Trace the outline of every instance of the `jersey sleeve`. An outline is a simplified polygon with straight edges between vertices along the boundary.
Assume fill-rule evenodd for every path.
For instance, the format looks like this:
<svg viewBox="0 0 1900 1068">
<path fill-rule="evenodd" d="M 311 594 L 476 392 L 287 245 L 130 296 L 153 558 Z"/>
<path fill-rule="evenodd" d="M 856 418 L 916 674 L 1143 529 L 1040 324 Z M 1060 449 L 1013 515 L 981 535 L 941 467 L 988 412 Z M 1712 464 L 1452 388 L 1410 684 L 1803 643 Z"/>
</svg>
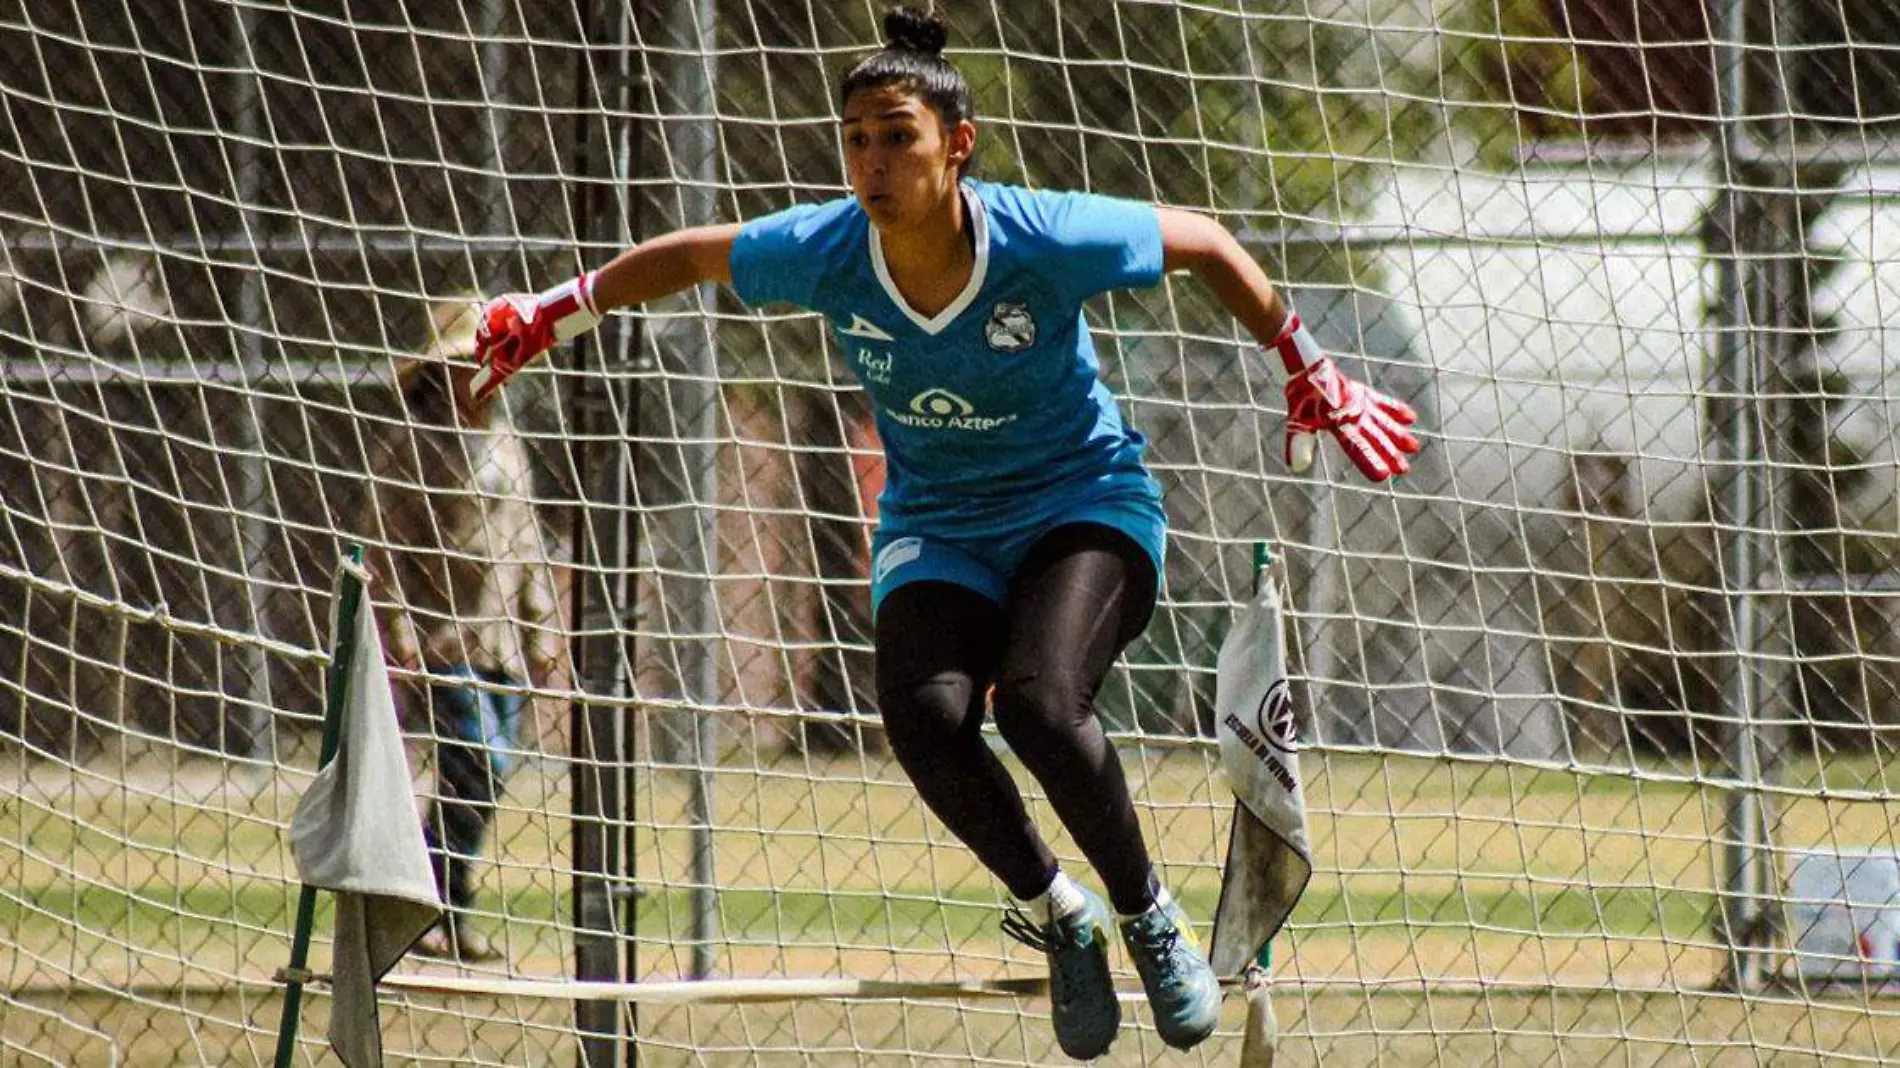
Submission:
<svg viewBox="0 0 1900 1068">
<path fill-rule="evenodd" d="M 756 307 L 777 302 L 786 302 L 809 308 L 819 287 L 826 258 L 814 253 L 823 236 L 825 215 L 810 205 L 799 205 L 743 223 L 728 256 L 733 289 L 747 305 Z"/>
<path fill-rule="evenodd" d="M 1163 273 L 1163 252 L 1158 213 L 1152 204 L 1085 193 L 1073 192 L 1056 195 L 1048 216 L 1050 238 L 1064 261 L 1059 276 L 1065 280 L 1073 298 L 1080 301 L 1105 291 L 1122 288 L 1147 288 L 1159 283 Z"/>
</svg>

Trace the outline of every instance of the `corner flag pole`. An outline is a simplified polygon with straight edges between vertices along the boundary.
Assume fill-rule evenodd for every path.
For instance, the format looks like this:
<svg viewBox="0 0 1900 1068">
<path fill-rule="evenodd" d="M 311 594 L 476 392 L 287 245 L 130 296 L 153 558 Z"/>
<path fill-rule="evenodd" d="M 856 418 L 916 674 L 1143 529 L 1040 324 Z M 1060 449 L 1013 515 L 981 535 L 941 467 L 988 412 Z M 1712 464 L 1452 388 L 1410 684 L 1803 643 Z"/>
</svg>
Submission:
<svg viewBox="0 0 1900 1068">
<path fill-rule="evenodd" d="M 1272 965 L 1272 942 L 1270 938 L 1260 946 L 1253 961 L 1243 970 L 1240 979 L 1247 1010 L 1242 1032 L 1242 1043 L 1239 1061 L 1240 1068 L 1273 1068 L 1277 1054 L 1278 1024 L 1272 1007 L 1269 977 Z M 1274 562 L 1269 542 L 1261 540 L 1253 542 L 1253 593 L 1257 598 L 1264 582 L 1274 581 L 1268 570 Z M 1238 809 L 1235 818 L 1241 818 Z"/>
<path fill-rule="evenodd" d="M 348 543 L 344 548 L 345 560 L 338 591 L 338 623 L 326 683 L 326 703 L 317 769 L 321 771 L 333 761 L 338 747 L 350 665 L 355 655 L 356 619 L 363 591 L 360 575 L 364 552 L 361 543 Z M 316 888 L 301 883 L 289 966 L 280 973 L 287 985 L 273 1068 L 290 1068 L 294 1056 L 304 983 L 312 978 L 307 962 L 316 902 Z"/>
</svg>

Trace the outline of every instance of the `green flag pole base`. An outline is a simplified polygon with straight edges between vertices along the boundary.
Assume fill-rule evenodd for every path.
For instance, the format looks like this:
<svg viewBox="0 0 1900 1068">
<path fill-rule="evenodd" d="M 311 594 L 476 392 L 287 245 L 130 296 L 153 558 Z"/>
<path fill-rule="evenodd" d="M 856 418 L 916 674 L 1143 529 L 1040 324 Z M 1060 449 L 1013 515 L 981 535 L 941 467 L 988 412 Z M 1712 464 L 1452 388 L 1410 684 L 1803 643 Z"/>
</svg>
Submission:
<svg viewBox="0 0 1900 1068">
<path fill-rule="evenodd" d="M 346 544 L 338 590 L 338 611 L 333 651 L 326 677 L 326 704 L 317 770 L 321 771 L 333 761 L 338 747 L 349 672 L 355 653 L 356 619 L 363 595 L 362 568 L 364 549 L 359 543 Z M 316 901 L 316 888 L 302 883 L 299 893 L 289 965 L 277 973 L 285 983 L 285 995 L 273 1068 L 290 1068 L 294 1058 L 304 985 L 315 977 L 307 966 Z"/>
<path fill-rule="evenodd" d="M 1254 593 L 1258 595 L 1267 570 L 1274 562 L 1271 544 L 1263 539 L 1252 543 Z M 1257 969 L 1262 978 L 1271 971 L 1272 959 L 1272 943 L 1270 938 L 1260 949 L 1255 961 L 1242 973 L 1252 979 L 1251 974 Z"/>
</svg>

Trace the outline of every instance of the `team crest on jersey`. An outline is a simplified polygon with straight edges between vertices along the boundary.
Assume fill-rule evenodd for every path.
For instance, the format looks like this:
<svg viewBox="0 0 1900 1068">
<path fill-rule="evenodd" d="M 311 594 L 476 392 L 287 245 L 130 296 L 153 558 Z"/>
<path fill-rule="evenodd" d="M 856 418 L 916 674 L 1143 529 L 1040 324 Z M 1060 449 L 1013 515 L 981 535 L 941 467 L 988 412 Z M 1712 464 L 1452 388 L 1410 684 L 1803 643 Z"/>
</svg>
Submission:
<svg viewBox="0 0 1900 1068">
<path fill-rule="evenodd" d="M 985 327 L 986 341 L 992 350 L 1005 353 L 1019 352 L 1033 345 L 1036 335 L 1036 325 L 1026 305 L 1017 302 L 1003 301 L 996 304 Z"/>
</svg>

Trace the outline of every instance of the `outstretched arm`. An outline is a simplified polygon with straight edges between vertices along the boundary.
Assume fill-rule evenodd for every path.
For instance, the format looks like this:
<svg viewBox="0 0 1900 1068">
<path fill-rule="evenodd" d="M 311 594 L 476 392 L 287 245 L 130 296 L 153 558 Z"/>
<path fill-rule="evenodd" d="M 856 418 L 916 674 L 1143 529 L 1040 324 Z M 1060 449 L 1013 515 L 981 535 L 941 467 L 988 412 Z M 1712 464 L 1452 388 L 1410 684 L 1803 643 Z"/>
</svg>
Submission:
<svg viewBox="0 0 1900 1068">
<path fill-rule="evenodd" d="M 1190 270 L 1201 277 L 1228 311 L 1264 346 L 1270 347 L 1284 331 L 1290 312 L 1264 271 L 1224 226 L 1205 215 L 1166 207 L 1157 209 L 1161 228 L 1165 271 Z"/>
<path fill-rule="evenodd" d="M 737 224 L 723 224 L 676 231 L 642 243 L 625 252 L 596 272 L 595 297 L 599 313 L 641 304 L 708 282 L 730 283 L 730 252 L 741 227 Z"/>
<path fill-rule="evenodd" d="M 730 282 L 729 256 L 739 228 L 735 223 L 676 231 L 639 244 L 603 266 L 538 294 L 514 293 L 495 298 L 484 307 L 476 339 L 477 371 L 469 386 L 475 402 L 482 402 L 511 376 L 550 347 L 595 327 L 607 312 L 667 296 L 707 282 Z"/>
<path fill-rule="evenodd" d="M 1166 270 L 1188 269 L 1200 276 L 1226 308 L 1264 347 L 1277 351 L 1289 376 L 1285 389 L 1288 411 L 1286 461 L 1295 472 L 1307 468 L 1313 459 L 1312 434 L 1330 431 L 1360 472 L 1371 481 L 1381 481 L 1408 471 L 1407 455 L 1418 453 L 1419 443 L 1407 428 L 1416 418 L 1407 405 L 1344 375 L 1311 337 L 1260 267 L 1226 228 L 1207 216 L 1166 207 L 1158 209 Z"/>
</svg>

